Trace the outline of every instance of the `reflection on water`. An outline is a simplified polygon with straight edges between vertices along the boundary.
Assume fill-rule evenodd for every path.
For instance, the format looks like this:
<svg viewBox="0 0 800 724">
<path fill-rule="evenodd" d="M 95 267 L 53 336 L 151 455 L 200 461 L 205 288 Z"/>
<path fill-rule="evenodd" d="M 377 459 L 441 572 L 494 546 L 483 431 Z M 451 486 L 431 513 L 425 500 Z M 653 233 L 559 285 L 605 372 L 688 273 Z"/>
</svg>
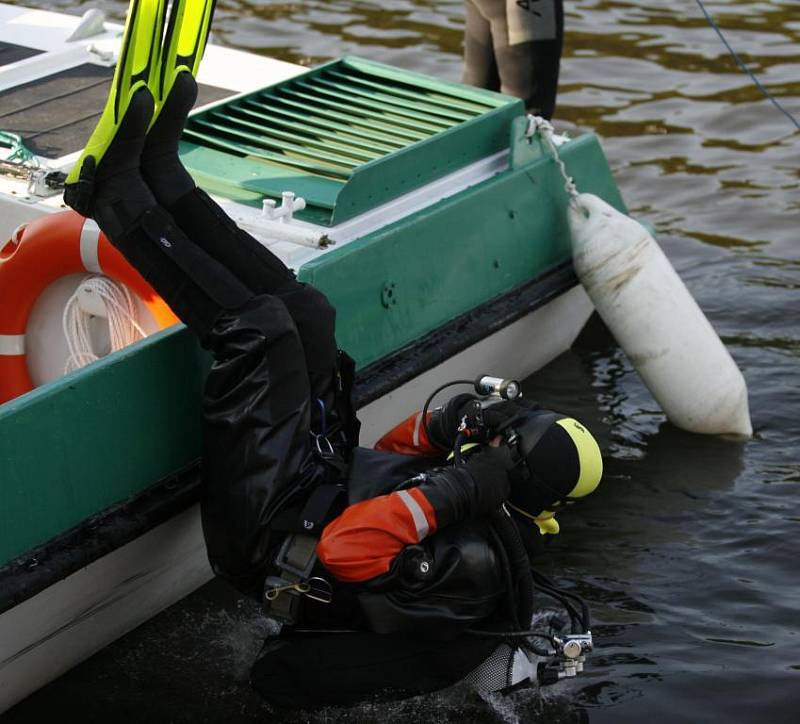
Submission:
<svg viewBox="0 0 800 724">
<path fill-rule="evenodd" d="M 483 699 L 462 690 L 388 706 L 302 716 L 295 721 L 586 722 L 793 722 L 800 697 L 800 596 L 797 591 L 800 400 L 800 218 L 800 136 L 739 71 L 693 2 L 575 0 L 567 3 L 567 36 L 556 125 L 597 131 L 631 210 L 654 221 L 664 248 L 740 364 L 749 385 L 756 437 L 746 444 L 685 434 L 669 424 L 603 326 L 594 320 L 573 349 L 525 384 L 527 394 L 583 420 L 598 435 L 606 455 L 606 478 L 599 492 L 562 516 L 563 535 L 552 542 L 543 570 L 573 586 L 592 602 L 598 650 L 583 678 L 544 692 Z M 271 719 L 247 687 L 246 668 L 264 628 L 251 609 L 214 584 L 18 709 L 19 722 L 51 708 L 105 722 L 108 713 L 132 721 L 261 721 Z M 451 79 L 460 78 L 461 0 L 311 0 L 304 2 L 221 0 L 214 34 L 220 42 L 310 65 L 348 52 Z M 707 3 L 739 54 L 789 110 L 800 116 L 800 3 L 796 0 L 718 0 Z M 121 18 L 126 2 L 37 1 L 25 4 L 76 10 L 99 4 Z"/>
</svg>

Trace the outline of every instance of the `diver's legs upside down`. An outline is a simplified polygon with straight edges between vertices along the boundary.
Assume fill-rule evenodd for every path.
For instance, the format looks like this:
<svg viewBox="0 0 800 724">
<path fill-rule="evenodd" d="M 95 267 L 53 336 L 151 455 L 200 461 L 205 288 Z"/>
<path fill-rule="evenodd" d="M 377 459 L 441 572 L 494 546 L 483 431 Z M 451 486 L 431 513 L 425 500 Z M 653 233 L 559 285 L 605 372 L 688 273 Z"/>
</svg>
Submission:
<svg viewBox="0 0 800 724">
<path fill-rule="evenodd" d="M 241 229 L 196 185 L 179 160 L 177 145 L 187 117 L 198 95 L 194 78 L 205 48 L 214 8 L 214 0 L 174 0 L 164 37 L 165 0 L 131 0 L 123 43 L 111 93 L 101 119 L 67 181 L 64 196 L 66 203 L 84 216 L 93 216 L 109 238 L 143 274 L 191 328 L 204 338 L 213 322 L 214 306 L 230 309 L 253 295 L 276 294 L 283 300 L 302 338 L 305 361 L 312 382 L 312 397 L 322 399 L 327 410 L 333 407 L 331 391 L 336 374 L 335 311 L 320 292 L 298 282 L 282 262 Z M 154 234 L 163 223 L 169 225 L 173 240 L 161 235 L 147 242 L 147 234 Z M 221 272 L 193 248 L 192 244 L 223 268 Z M 158 98 L 157 117 L 148 132 L 154 111 L 152 94 Z M 162 254 L 152 254 L 152 242 Z"/>
<path fill-rule="evenodd" d="M 115 137 L 95 171 L 92 204 L 94 218 L 112 243 L 157 291 L 187 325 L 201 337 L 205 338 L 222 310 L 232 310 L 245 304 L 253 295 L 232 273 L 191 242 L 164 209 L 160 207 L 140 173 L 139 161 L 153 109 L 153 99 L 148 89 L 142 87 L 133 96 Z"/>
<path fill-rule="evenodd" d="M 275 294 L 283 301 L 299 330 L 315 399 L 328 397 L 336 367 L 335 311 L 322 293 L 297 281 L 290 270 L 254 238 L 240 229 L 204 191 L 198 189 L 178 158 L 178 140 L 188 114 L 197 96 L 197 86 L 190 72 L 180 72 L 154 126 L 146 131 L 153 112 L 153 100 L 145 87 L 135 93 L 117 133 L 94 174 L 93 215 L 114 244 L 167 301 L 179 317 L 202 338 L 206 337 L 219 309 L 234 310 L 254 295 Z"/>
<path fill-rule="evenodd" d="M 206 382 L 203 407 L 203 522 L 210 561 L 243 591 L 255 592 L 265 577 L 265 546 L 271 545 L 265 527 L 290 485 L 314 476 L 309 434 L 311 399 L 303 347 L 296 326 L 283 301 L 275 295 L 254 292 L 229 268 L 192 241 L 151 193 L 140 173 L 139 158 L 154 104 L 149 91 L 143 87 L 131 100 L 127 113 L 95 173 L 92 206 L 96 220 L 111 241 L 213 353 L 215 360 Z M 224 257 L 235 259 L 239 247 L 233 244 Z M 331 334 L 327 340 L 335 355 L 335 343 Z"/>
<path fill-rule="evenodd" d="M 180 136 L 198 93 L 197 83 L 188 71 L 179 73 L 155 123 L 148 133 L 142 153 L 141 167 L 143 177 L 159 204 L 167 210 L 184 233 L 210 256 L 228 269 L 254 294 L 274 294 L 283 301 L 294 321 L 302 340 L 314 398 L 328 397 L 336 367 L 335 310 L 321 292 L 297 281 L 291 271 L 259 242 L 241 228 L 202 190 L 198 188 L 180 161 L 178 147 Z M 333 401 L 326 400 L 329 409 Z"/>
</svg>

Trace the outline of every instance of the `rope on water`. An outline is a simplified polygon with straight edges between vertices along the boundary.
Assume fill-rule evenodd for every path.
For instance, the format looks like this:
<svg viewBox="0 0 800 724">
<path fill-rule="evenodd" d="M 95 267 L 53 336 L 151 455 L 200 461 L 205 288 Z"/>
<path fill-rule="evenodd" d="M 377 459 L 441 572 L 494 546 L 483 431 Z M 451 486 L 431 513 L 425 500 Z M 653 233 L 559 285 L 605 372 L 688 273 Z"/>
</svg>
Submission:
<svg viewBox="0 0 800 724">
<path fill-rule="evenodd" d="M 573 199 L 578 197 L 579 193 L 573 179 L 568 174 L 564 163 L 559 154 L 558 149 L 554 141 L 554 128 L 550 122 L 541 117 L 533 115 L 528 115 L 528 125 L 525 133 L 526 137 L 531 137 L 538 133 L 551 152 L 564 180 L 564 188 L 566 193 Z"/>
<path fill-rule="evenodd" d="M 714 30 L 741 70 L 749 76 L 758 88 L 771 103 L 792 122 L 796 129 L 800 130 L 800 123 L 770 92 L 760 81 L 756 75 L 750 70 L 730 44 L 724 35 L 722 31 L 701 0 L 695 0 L 708 22 Z"/>
<path fill-rule="evenodd" d="M 108 322 L 111 351 L 117 351 L 147 336 L 138 321 L 137 309 L 133 297 L 128 288 L 101 275 L 90 276 L 83 280 L 68 301 L 64 309 L 62 324 L 68 347 L 69 356 L 65 368 L 65 373 L 78 369 L 101 358 L 93 348 L 88 322 L 95 316 L 83 309 L 80 299 L 81 293 L 94 295 L 104 306 Z"/>
</svg>

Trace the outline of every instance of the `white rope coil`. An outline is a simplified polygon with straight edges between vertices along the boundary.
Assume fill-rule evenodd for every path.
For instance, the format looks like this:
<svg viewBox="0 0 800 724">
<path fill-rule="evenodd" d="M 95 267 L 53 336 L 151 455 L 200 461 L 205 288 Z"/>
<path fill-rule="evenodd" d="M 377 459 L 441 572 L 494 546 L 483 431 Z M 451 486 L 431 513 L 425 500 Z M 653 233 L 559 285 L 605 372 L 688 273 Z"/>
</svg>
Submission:
<svg viewBox="0 0 800 724">
<path fill-rule="evenodd" d="M 65 368 L 65 373 L 71 372 L 99 359 L 92 342 L 89 324 L 94 315 L 84 309 L 81 303 L 81 294 L 91 294 L 103 305 L 109 326 L 110 351 L 117 351 L 148 335 L 139 324 L 135 300 L 127 287 L 101 275 L 86 276 L 65 305 L 62 324 L 68 347 L 69 354 Z"/>
<path fill-rule="evenodd" d="M 525 136 L 530 137 L 538 133 L 553 155 L 554 159 L 558 166 L 565 183 L 564 187 L 567 194 L 573 199 L 577 198 L 579 193 L 573 179 L 567 173 L 565 165 L 559 154 L 558 150 L 553 138 L 555 131 L 551 123 L 540 116 L 528 115 L 528 125 Z"/>
</svg>

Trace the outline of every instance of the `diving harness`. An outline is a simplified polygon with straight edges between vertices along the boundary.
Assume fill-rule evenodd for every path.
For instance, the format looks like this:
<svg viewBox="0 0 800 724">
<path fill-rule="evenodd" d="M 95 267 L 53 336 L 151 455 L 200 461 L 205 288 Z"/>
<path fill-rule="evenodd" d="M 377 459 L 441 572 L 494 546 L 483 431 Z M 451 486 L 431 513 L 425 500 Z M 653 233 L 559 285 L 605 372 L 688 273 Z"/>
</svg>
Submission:
<svg viewBox="0 0 800 724">
<path fill-rule="evenodd" d="M 266 615 L 286 625 L 293 625 L 298 622 L 304 597 L 321 604 L 330 604 L 333 600 L 333 586 L 316 554 L 316 546 L 324 526 L 340 513 L 346 503 L 346 490 L 341 480 L 347 468 L 345 450 L 357 444 L 360 425 L 351 401 L 351 394 L 355 377 L 355 363 L 347 354 L 339 349 L 334 380 L 334 392 L 332 409 L 327 409 L 323 399 L 316 399 L 319 431 L 310 430 L 312 454 L 322 463 L 322 480 L 315 478 L 302 487 L 291 488 L 275 505 L 276 512 L 270 523 L 270 531 L 286 535 L 273 563 L 278 574 L 266 577 L 262 593 L 262 601 Z M 312 486 L 313 490 L 300 508 L 291 505 L 290 500 Z M 333 425 L 328 419 L 333 412 Z"/>
</svg>

